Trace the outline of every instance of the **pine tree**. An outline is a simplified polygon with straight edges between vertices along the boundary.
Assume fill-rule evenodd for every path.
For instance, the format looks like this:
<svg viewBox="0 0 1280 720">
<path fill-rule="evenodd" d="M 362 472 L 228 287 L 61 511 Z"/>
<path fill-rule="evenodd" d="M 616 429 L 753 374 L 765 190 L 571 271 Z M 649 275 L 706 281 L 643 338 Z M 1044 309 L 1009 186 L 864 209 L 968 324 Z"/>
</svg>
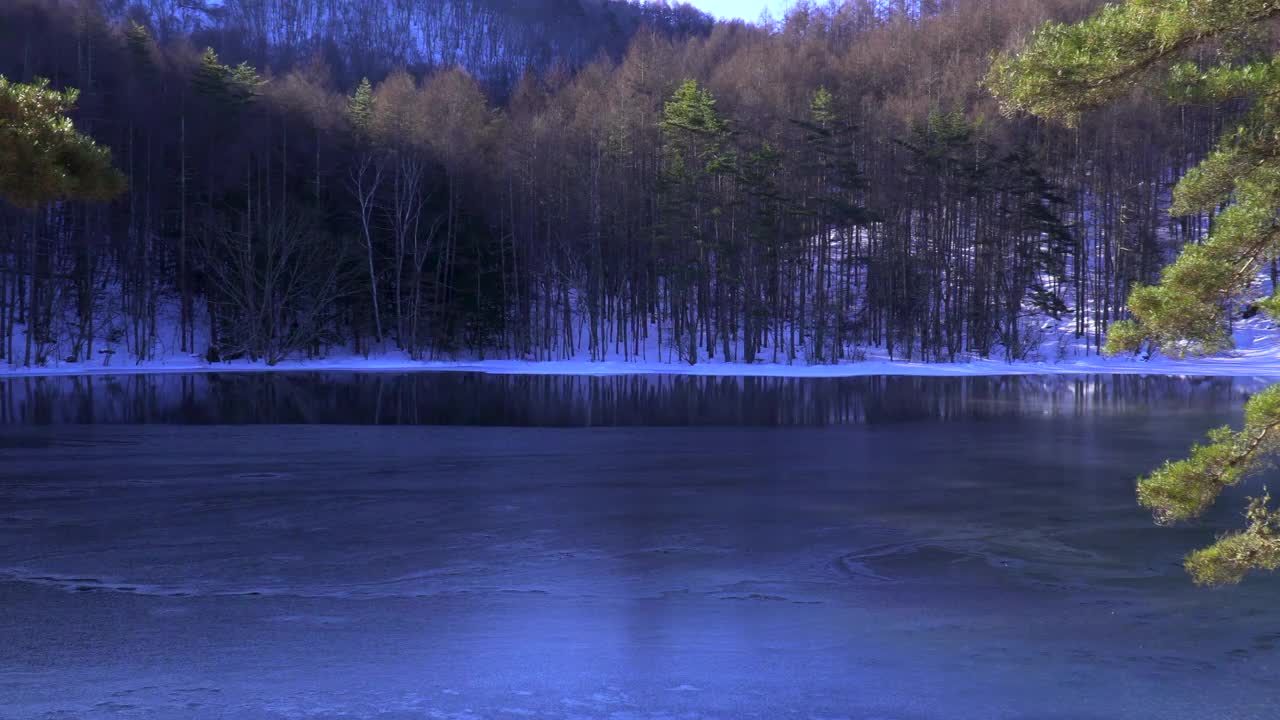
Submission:
<svg viewBox="0 0 1280 720">
<path fill-rule="evenodd" d="M 855 125 L 841 118 L 848 114 L 837 112 L 835 96 L 826 88 L 820 87 L 810 98 L 808 118 L 794 122 L 803 132 L 806 148 L 803 172 L 808 180 L 804 211 L 811 222 L 808 234 L 816 254 L 808 260 L 814 269 L 813 346 L 810 359 L 816 362 L 832 362 L 840 359 L 849 325 L 849 271 L 855 261 L 853 248 L 861 230 L 873 220 L 874 214 L 858 202 L 858 196 L 867 184 L 855 159 L 854 148 Z M 835 308 L 830 308 L 833 289 L 839 293 Z M 838 257 L 838 266 L 832 269 L 833 252 Z"/>
<path fill-rule="evenodd" d="M 1200 165 L 1186 174 L 1176 186 L 1171 211 L 1179 216 L 1212 211 L 1225 204 L 1203 243 L 1186 246 L 1177 260 L 1163 271 L 1158 285 L 1134 288 L 1128 303 L 1133 319 L 1113 325 L 1106 346 L 1111 353 L 1133 352 L 1145 347 L 1177 355 L 1210 353 L 1231 346 L 1227 313 L 1232 301 L 1245 298 L 1263 264 L 1280 253 L 1280 153 L 1275 152 L 1280 131 L 1280 55 L 1260 60 L 1226 61 L 1206 66 L 1184 59 L 1192 49 L 1214 42 L 1223 50 L 1280 15 L 1280 0 L 1130 0 L 1106 7 L 1083 22 L 1071 25 L 1050 23 L 1040 28 L 1020 54 L 998 58 L 986 82 L 1006 107 L 1074 124 L 1085 112 L 1113 100 L 1157 72 L 1163 72 L 1175 100 L 1209 102 L 1250 100 L 1249 108 Z M 1255 395 L 1246 406 L 1244 429 L 1219 428 L 1210 433 L 1207 444 L 1194 447 L 1188 459 L 1168 463 L 1139 481 L 1138 498 L 1163 524 L 1200 517 L 1224 489 L 1260 472 L 1280 451 L 1280 384 Z M 1270 509 L 1266 493 L 1249 504 L 1246 529 L 1220 537 L 1214 546 L 1189 554 L 1185 565 L 1198 583 L 1213 585 L 1239 582 L 1250 569 L 1280 569 L 1280 513 Z M 1280 319 L 1280 293 L 1257 303 L 1266 312 Z"/>
<path fill-rule="evenodd" d="M 79 93 L 74 89 L 59 91 L 50 88 L 47 79 L 38 79 L 31 84 L 15 83 L 0 75 L 0 198 L 16 206 L 29 209 L 58 200 L 106 201 L 124 191 L 124 177 L 112 167 L 110 151 L 77 130 L 67 114 L 74 108 Z"/>
<path fill-rule="evenodd" d="M 383 338 L 379 301 L 378 272 L 373 231 L 373 219 L 377 195 L 383 179 L 383 163 L 373 136 L 374 94 L 372 86 L 367 77 L 362 80 L 347 101 L 347 122 L 358 146 L 358 150 L 349 170 L 348 188 L 356 201 L 367 268 L 372 315 L 374 320 L 375 341 L 381 342 Z"/>
<path fill-rule="evenodd" d="M 665 104 L 660 126 L 663 139 L 663 170 L 661 185 L 664 233 L 671 244 L 673 275 L 678 281 L 671 287 L 674 322 L 673 333 L 687 362 L 696 364 L 698 353 L 699 321 L 707 318 L 709 279 L 706 269 L 710 267 L 721 213 L 719 181 L 733 168 L 726 146 L 730 127 L 717 110 L 715 98 L 694 80 L 686 80 Z M 708 346 L 714 346 L 708 336 Z"/>
<path fill-rule="evenodd" d="M 154 65 L 154 46 L 151 36 L 145 27 L 137 23 L 130 21 L 124 31 L 125 44 L 137 64 L 150 66 Z"/>
<path fill-rule="evenodd" d="M 373 88 L 368 78 L 363 77 L 353 93 L 348 99 L 347 108 L 349 123 L 355 134 L 365 141 L 371 139 L 373 123 L 373 107 L 374 103 Z"/>
<path fill-rule="evenodd" d="M 738 181 L 743 193 L 746 207 L 747 263 L 741 281 L 743 296 L 743 362 L 755 363 L 759 350 L 768 342 L 768 320 L 779 305 L 783 252 L 791 252 L 784 240 L 789 201 L 780 185 L 784 155 L 778 148 L 767 141 L 746 156 L 740 165 Z M 773 362 L 777 362 L 775 343 Z"/>
<path fill-rule="evenodd" d="M 236 108 L 241 108 L 252 102 L 260 93 L 260 89 L 264 81 L 254 67 L 247 62 L 243 62 L 233 67 L 222 64 L 216 52 L 211 48 L 206 48 L 193 78 L 193 83 L 198 91 L 215 98 Z"/>
<path fill-rule="evenodd" d="M 0 199 L 29 212 L 56 201 L 106 201 L 124 191 L 125 177 L 112 166 L 109 150 L 96 144 L 93 139 L 77 131 L 67 114 L 74 108 L 79 92 L 74 89 L 59 91 L 50 88 L 47 79 L 38 79 L 31 84 L 13 83 L 0 74 Z M 42 304 L 44 279 L 38 270 L 41 244 L 38 213 L 28 212 L 31 223 L 27 256 L 31 270 L 27 290 L 24 364 L 44 363 L 50 338 L 51 314 Z"/>
</svg>

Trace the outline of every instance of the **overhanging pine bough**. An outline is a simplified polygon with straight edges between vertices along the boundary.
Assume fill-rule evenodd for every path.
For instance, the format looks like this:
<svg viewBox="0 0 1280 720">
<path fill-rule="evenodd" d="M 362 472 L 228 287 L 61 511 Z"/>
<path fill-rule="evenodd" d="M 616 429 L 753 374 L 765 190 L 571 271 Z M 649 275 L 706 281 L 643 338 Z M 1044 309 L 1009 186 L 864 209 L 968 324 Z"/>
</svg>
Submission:
<svg viewBox="0 0 1280 720">
<path fill-rule="evenodd" d="M 1159 284 L 1134 288 L 1128 303 L 1132 319 L 1112 325 L 1107 344 L 1108 353 L 1135 352 L 1144 348 L 1178 355 L 1211 353 L 1230 347 L 1227 305 L 1247 293 L 1260 265 L 1280 255 L 1280 57 L 1202 66 L 1187 61 L 1188 51 L 1214 43 L 1224 58 L 1228 47 L 1268 28 L 1280 14 L 1280 0 L 1132 0 L 1108 6 L 1077 24 L 1047 23 L 1018 52 L 997 57 L 985 83 L 1008 112 L 1024 112 L 1073 125 L 1084 114 L 1163 74 L 1173 100 L 1201 102 L 1247 101 L 1248 108 L 1238 125 L 1222 136 L 1216 149 L 1175 187 L 1171 213 L 1186 215 L 1211 212 L 1226 203 L 1203 244 L 1190 246 L 1162 273 Z M 1267 469 L 1280 451 L 1280 386 L 1272 386 L 1249 401 L 1243 430 L 1217 429 L 1184 460 L 1168 463 L 1138 481 L 1138 498 L 1163 524 L 1200 517 L 1224 489 Z M 1280 568 L 1280 514 L 1269 508 L 1269 495 L 1249 501 L 1246 529 L 1220 537 L 1214 545 L 1188 555 L 1185 566 L 1199 584 L 1218 585 L 1239 582 L 1249 570 Z M 1280 294 L 1258 303 L 1271 317 L 1280 317 Z"/>
</svg>

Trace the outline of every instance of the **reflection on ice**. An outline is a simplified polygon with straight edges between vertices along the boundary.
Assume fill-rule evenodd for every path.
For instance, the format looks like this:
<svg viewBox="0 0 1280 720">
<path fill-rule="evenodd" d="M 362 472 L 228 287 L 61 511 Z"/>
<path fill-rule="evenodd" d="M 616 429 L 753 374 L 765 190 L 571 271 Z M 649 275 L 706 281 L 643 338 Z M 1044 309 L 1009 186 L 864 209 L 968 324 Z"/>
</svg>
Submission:
<svg viewBox="0 0 1280 720">
<path fill-rule="evenodd" d="M 526 426 L 845 425 L 932 418 L 970 420 L 983 417 L 1062 416 L 1104 413 L 1199 412 L 1207 404 L 1237 403 L 1240 396 L 1267 386 L 1267 379 L 1117 375 L 956 377 L 875 376 L 851 378 L 802 378 L 657 375 L 587 376 L 489 375 L 457 373 L 373 373 L 314 372 L 297 374 L 139 375 L 0 379 L 0 423 L 144 423 L 167 422 L 211 424 L 274 423 L 505 425 Z"/>
</svg>

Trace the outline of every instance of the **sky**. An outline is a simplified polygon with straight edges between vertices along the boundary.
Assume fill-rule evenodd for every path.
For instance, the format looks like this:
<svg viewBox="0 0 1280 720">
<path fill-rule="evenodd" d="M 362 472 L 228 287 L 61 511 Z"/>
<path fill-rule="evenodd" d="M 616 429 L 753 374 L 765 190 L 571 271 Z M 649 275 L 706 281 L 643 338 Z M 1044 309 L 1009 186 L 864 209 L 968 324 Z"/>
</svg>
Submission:
<svg viewBox="0 0 1280 720">
<path fill-rule="evenodd" d="M 768 6 L 776 17 L 781 15 L 781 11 L 788 3 L 784 0 L 685 0 L 702 10 L 720 18 L 729 19 L 739 19 L 754 21 L 759 18 L 761 10 Z"/>
</svg>

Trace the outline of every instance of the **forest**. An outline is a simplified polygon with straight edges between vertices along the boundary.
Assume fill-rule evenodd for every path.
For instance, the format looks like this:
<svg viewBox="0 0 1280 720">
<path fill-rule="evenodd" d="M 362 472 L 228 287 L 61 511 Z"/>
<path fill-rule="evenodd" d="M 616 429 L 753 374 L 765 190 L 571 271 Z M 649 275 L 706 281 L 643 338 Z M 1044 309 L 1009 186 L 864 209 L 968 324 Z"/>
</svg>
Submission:
<svg viewBox="0 0 1280 720">
<path fill-rule="evenodd" d="M 174 355 L 261 361 L 398 353 L 414 359 L 480 358 L 831 363 L 858 361 L 874 350 L 894 359 L 951 362 L 975 358 L 1054 360 L 1044 348 L 1099 353 L 1134 284 L 1151 282 L 1183 245 L 1203 238 L 1213 213 L 1169 216 L 1172 183 L 1202 159 L 1234 116 L 1231 106 L 1172 104 L 1143 86 L 1071 127 L 1002 111 L 983 83 L 994 54 L 1016 48 L 1045 20 L 1076 21 L 1101 7 L 1100 0 L 860 0 L 796 4 L 781 18 L 721 23 L 687 5 L 596 0 L 223 0 L 9 0 L 0 5 L 0 76 L 77 91 L 74 125 L 105 148 L 128 182 L 109 202 L 49 201 L 26 207 L 0 202 L 0 365 L 139 362 Z M 1247 55 L 1270 41 L 1259 36 L 1243 44 L 1196 48 L 1202 56 Z"/>
</svg>

